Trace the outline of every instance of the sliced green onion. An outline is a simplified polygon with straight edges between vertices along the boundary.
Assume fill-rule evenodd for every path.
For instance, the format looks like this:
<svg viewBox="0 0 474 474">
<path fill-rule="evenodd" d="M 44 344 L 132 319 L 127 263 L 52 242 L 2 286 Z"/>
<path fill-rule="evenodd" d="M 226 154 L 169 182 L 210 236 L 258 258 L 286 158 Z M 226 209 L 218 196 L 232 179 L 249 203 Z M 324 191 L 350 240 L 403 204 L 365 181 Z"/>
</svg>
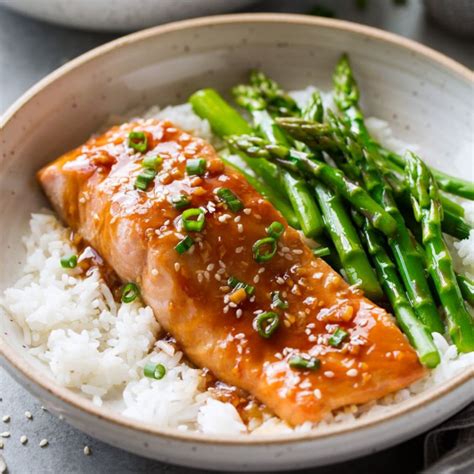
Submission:
<svg viewBox="0 0 474 474">
<path fill-rule="evenodd" d="M 202 175 L 205 173 L 206 169 L 206 160 L 205 160 L 201 158 L 196 158 L 194 159 L 189 159 L 186 163 L 186 171 L 188 175 Z"/>
<path fill-rule="evenodd" d="M 315 249 L 313 249 L 313 255 L 317 257 L 322 257 L 330 255 L 331 252 L 329 248 L 327 247 L 319 247 Z"/>
<path fill-rule="evenodd" d="M 276 240 L 272 237 L 267 237 L 259 240 L 255 242 L 252 248 L 254 261 L 260 262 L 265 262 L 270 260 L 276 254 L 277 248 L 277 244 Z"/>
<path fill-rule="evenodd" d="M 231 276 L 232 277 L 229 277 L 227 282 L 229 286 L 235 290 L 239 290 L 237 289 L 243 288 L 249 296 L 253 295 L 255 291 L 255 287 L 251 285 L 245 283 L 241 281 L 236 278 Z"/>
<path fill-rule="evenodd" d="M 173 206 L 174 207 L 179 210 L 184 208 L 188 206 L 190 204 L 190 200 L 188 196 L 183 194 L 181 195 L 177 195 L 171 196 L 169 200 L 170 202 Z"/>
<path fill-rule="evenodd" d="M 335 347 L 339 347 L 342 342 L 349 336 L 348 332 L 341 328 L 337 328 L 336 330 L 331 336 L 328 341 L 331 346 Z"/>
<path fill-rule="evenodd" d="M 166 374 L 166 368 L 163 364 L 159 363 L 157 364 L 150 362 L 149 362 L 145 365 L 144 370 L 144 375 L 149 378 L 152 378 L 158 380 L 162 379 Z"/>
<path fill-rule="evenodd" d="M 182 254 L 189 250 L 194 244 L 194 240 L 189 236 L 185 236 L 175 247 L 175 251 L 176 250 L 178 254 Z"/>
<path fill-rule="evenodd" d="M 60 259 L 60 263 L 62 268 L 71 269 L 76 268 L 78 259 L 77 255 L 72 255 L 67 257 L 63 257 Z"/>
<path fill-rule="evenodd" d="M 291 368 L 307 370 L 318 370 L 322 364 L 318 358 L 307 356 L 304 357 L 299 355 L 296 355 L 291 357 L 288 361 L 288 363 Z"/>
<path fill-rule="evenodd" d="M 286 301 L 281 298 L 280 291 L 275 291 L 271 293 L 271 298 L 272 302 L 271 304 L 272 308 L 274 308 L 287 309 L 289 305 L 287 301 Z"/>
<path fill-rule="evenodd" d="M 133 149 L 141 153 L 145 153 L 147 151 L 148 143 L 147 137 L 145 133 L 140 131 L 134 131 L 129 133 L 128 138 L 128 145 Z"/>
<path fill-rule="evenodd" d="M 276 313 L 270 311 L 259 314 L 254 320 L 254 327 L 260 336 L 267 339 L 271 337 L 273 333 L 277 330 L 280 322 L 279 315 Z"/>
<path fill-rule="evenodd" d="M 138 286 L 135 284 L 130 282 L 123 286 L 122 290 L 121 301 L 125 303 L 130 303 L 132 302 L 139 296 L 140 292 Z"/>
<path fill-rule="evenodd" d="M 279 239 L 279 237 L 283 234 L 284 230 L 284 225 L 277 221 L 273 221 L 266 229 L 267 234 L 275 239 Z"/>
<path fill-rule="evenodd" d="M 145 191 L 146 191 L 149 185 L 153 180 L 155 177 L 157 173 L 154 169 L 149 168 L 145 168 L 137 177 L 135 183 L 135 188 Z"/>
<path fill-rule="evenodd" d="M 185 210 L 182 214 L 182 220 L 185 231 L 197 232 L 201 232 L 204 227 L 205 223 L 205 214 L 203 210 L 199 208 L 193 208 Z"/>
<path fill-rule="evenodd" d="M 226 188 L 220 188 L 216 193 L 221 200 L 226 203 L 229 208 L 232 212 L 236 213 L 242 210 L 244 206 L 240 200 L 230 189 Z"/>
<path fill-rule="evenodd" d="M 142 164 L 143 167 L 155 170 L 163 163 L 163 158 L 160 156 L 147 156 L 143 159 Z"/>
</svg>

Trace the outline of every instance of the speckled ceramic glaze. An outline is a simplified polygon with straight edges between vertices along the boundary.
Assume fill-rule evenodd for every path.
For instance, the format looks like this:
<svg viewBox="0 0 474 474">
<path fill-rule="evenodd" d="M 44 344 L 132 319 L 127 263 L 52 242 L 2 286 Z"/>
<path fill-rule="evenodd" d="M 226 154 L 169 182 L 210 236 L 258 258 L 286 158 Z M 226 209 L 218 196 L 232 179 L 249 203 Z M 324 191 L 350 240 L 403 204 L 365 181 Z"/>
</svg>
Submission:
<svg viewBox="0 0 474 474">
<path fill-rule="evenodd" d="M 10 286 L 18 276 L 25 255 L 20 238 L 26 231 L 30 213 L 46 205 L 33 176 L 37 169 L 63 152 L 81 143 L 112 113 L 120 113 L 138 105 L 180 103 L 199 87 L 212 86 L 224 92 L 244 78 L 250 68 L 261 67 L 290 89 L 313 83 L 329 88 L 331 71 L 341 51 L 350 52 L 364 95 L 364 104 L 371 114 L 391 121 L 396 132 L 403 140 L 420 143 L 428 161 L 435 157 L 439 167 L 465 176 L 472 172 L 473 155 L 457 153 L 464 147 L 468 150 L 472 132 L 472 77 L 469 71 L 447 58 L 424 47 L 387 33 L 345 22 L 303 16 L 263 14 L 205 18 L 168 25 L 137 33 L 101 47 L 65 65 L 27 92 L 2 118 L 0 134 L 0 290 Z M 219 470 L 264 470 L 293 469 L 339 461 L 387 447 L 417 434 L 447 418 L 472 400 L 474 392 L 473 369 L 460 374 L 445 384 L 356 423 L 328 427 L 312 433 L 259 437 L 227 438 L 162 430 L 158 427 L 139 423 L 93 405 L 88 401 L 54 383 L 26 352 L 18 330 L 5 313 L 0 313 L 0 348 L 4 365 L 13 376 L 39 398 L 50 410 L 91 435 L 136 453 L 174 463 Z"/>
</svg>

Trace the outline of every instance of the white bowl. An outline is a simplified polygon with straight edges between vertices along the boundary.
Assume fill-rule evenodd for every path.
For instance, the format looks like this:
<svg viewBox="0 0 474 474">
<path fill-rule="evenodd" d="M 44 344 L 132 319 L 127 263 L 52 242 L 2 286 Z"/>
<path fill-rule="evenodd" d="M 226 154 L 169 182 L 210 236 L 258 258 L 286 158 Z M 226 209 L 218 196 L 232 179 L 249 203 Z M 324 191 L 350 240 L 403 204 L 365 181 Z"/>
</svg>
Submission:
<svg viewBox="0 0 474 474">
<path fill-rule="evenodd" d="M 316 83 L 329 88 L 332 69 L 342 50 L 350 53 L 364 96 L 365 105 L 371 114 L 390 121 L 396 133 L 405 141 L 419 143 L 425 157 L 447 171 L 465 175 L 472 170 L 472 157 L 458 153 L 470 144 L 472 129 L 472 75 L 464 67 L 430 49 L 388 33 L 351 23 L 297 15 L 249 14 L 198 19 L 162 26 L 125 37 L 94 50 L 67 64 L 36 85 L 12 106 L 0 122 L 0 290 L 10 286 L 17 278 L 24 256 L 20 236 L 26 232 L 29 214 L 46 204 L 33 175 L 37 169 L 63 152 L 78 145 L 100 126 L 111 113 L 121 113 L 138 105 L 181 103 L 197 88 L 212 86 L 224 91 L 246 77 L 248 69 L 259 66 L 290 89 Z M 149 457 L 189 466 L 224 470 L 266 470 L 293 469 L 344 460 L 398 443 L 425 430 L 449 417 L 472 400 L 474 392 L 474 368 L 431 390 L 414 397 L 370 418 L 346 425 L 334 425 L 314 432 L 252 438 L 234 438 L 177 432 L 135 421 L 105 409 L 100 409 L 76 394 L 55 384 L 28 355 L 17 328 L 6 314 L 0 314 L 0 351 L 6 369 L 51 410 L 82 430 L 109 443 Z"/>
<path fill-rule="evenodd" d="M 255 2 L 255 0 L 118 0 L 0 0 L 0 3 L 20 13 L 38 19 L 69 27 L 75 27 L 80 29 L 115 32 L 120 31 L 124 32 L 137 30 L 172 21 L 200 16 L 230 12 L 237 10 Z"/>
</svg>

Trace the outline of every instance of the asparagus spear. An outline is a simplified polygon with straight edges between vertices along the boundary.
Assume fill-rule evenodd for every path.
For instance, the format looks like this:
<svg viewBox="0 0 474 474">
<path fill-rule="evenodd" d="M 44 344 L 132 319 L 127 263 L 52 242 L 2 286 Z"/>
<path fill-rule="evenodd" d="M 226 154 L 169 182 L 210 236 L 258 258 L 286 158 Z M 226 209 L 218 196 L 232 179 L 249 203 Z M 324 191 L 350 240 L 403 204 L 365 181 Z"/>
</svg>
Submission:
<svg viewBox="0 0 474 474">
<path fill-rule="evenodd" d="M 375 274 L 368 260 L 359 238 L 356 230 L 339 197 L 322 183 L 315 182 L 314 185 L 315 192 L 325 221 L 326 227 L 340 257 L 347 279 L 351 284 L 359 286 L 369 298 L 376 300 L 382 299 L 383 293 Z"/>
<path fill-rule="evenodd" d="M 203 118 L 208 120 L 213 130 L 218 136 L 222 137 L 233 134 L 238 134 L 251 133 L 252 129 L 241 115 L 233 108 L 213 89 L 204 89 L 198 91 L 191 96 L 189 100 L 196 114 Z M 241 156 L 246 168 L 250 168 L 258 178 L 267 185 L 264 187 L 260 186 L 259 191 L 270 200 L 273 204 L 282 214 L 291 226 L 299 229 L 299 223 L 293 210 L 285 195 L 278 190 L 282 190 L 280 173 L 276 165 L 265 160 L 255 160 L 245 156 Z"/>
<path fill-rule="evenodd" d="M 340 59 L 337 65 L 333 76 L 334 90 L 334 99 L 336 104 L 340 111 L 344 113 L 351 127 L 352 131 L 359 135 L 365 146 L 371 151 L 374 149 L 383 150 L 371 137 L 365 125 L 363 115 L 359 105 L 360 92 L 352 71 L 347 54 L 343 54 Z M 440 188 L 447 192 L 464 197 L 468 199 L 474 200 L 474 184 L 458 178 L 452 177 L 440 171 L 432 169 L 431 170 L 438 182 Z M 406 164 L 405 159 L 395 153 L 386 151 L 385 155 L 388 160 L 394 163 L 399 167 L 404 168 Z"/>
<path fill-rule="evenodd" d="M 294 99 L 282 90 L 278 84 L 263 73 L 259 71 L 252 71 L 250 75 L 250 84 L 260 95 L 266 101 L 266 107 L 270 112 L 270 113 L 278 116 L 282 115 L 286 116 L 291 115 L 300 115 L 300 111 L 298 106 Z"/>
<path fill-rule="evenodd" d="M 308 237 L 312 238 L 321 235 L 324 229 L 324 225 L 321 214 L 316 204 L 304 179 L 297 175 L 281 167 L 280 171 L 284 187 L 300 224 L 303 233 Z M 239 85 L 232 90 L 237 103 L 248 110 L 252 115 L 255 127 L 263 137 L 273 143 L 289 146 L 289 142 L 285 135 L 266 110 L 261 109 L 266 106 L 266 102 L 255 88 L 251 86 Z"/>
<path fill-rule="evenodd" d="M 229 137 L 228 142 L 234 149 L 239 150 L 252 157 L 270 159 L 292 170 L 296 168 L 304 175 L 322 182 L 338 193 L 351 203 L 353 207 L 366 216 L 374 227 L 387 235 L 393 235 L 397 230 L 397 223 L 379 204 L 375 202 L 361 186 L 347 178 L 341 171 L 330 166 L 323 162 L 314 159 L 312 155 L 279 145 L 272 144 L 262 138 L 246 135 Z"/>
<path fill-rule="evenodd" d="M 366 150 L 363 152 L 359 144 L 355 141 L 356 137 L 334 116 L 330 116 L 330 125 L 332 133 L 327 135 L 324 143 L 325 149 L 331 150 L 331 155 L 339 163 L 338 154 L 342 153 L 346 164 L 344 168 L 349 177 L 355 180 L 361 180 L 373 199 L 381 205 L 394 219 L 397 223 L 397 233 L 388 240 L 409 298 L 419 317 L 431 332 L 444 332 L 444 327 L 440 318 L 427 281 L 425 277 L 424 263 L 415 247 L 405 223 L 402 215 L 397 207 L 390 187 L 377 167 L 371 153 Z M 285 127 L 295 138 L 313 146 L 321 141 L 319 134 L 321 130 L 317 124 L 299 119 L 289 119 L 284 122 Z M 298 130 L 298 122 L 302 125 Z"/>
<path fill-rule="evenodd" d="M 304 142 L 313 150 L 322 150 L 328 152 L 337 162 L 337 154 L 340 150 L 334 139 L 335 127 L 328 124 L 321 124 L 310 120 L 306 120 L 296 117 L 282 117 L 276 119 L 277 124 L 290 134 L 294 139 Z M 444 232 L 452 236 L 461 240 L 467 238 L 472 227 L 463 219 L 464 209 L 458 204 L 442 196 L 441 201 L 443 205 L 444 215 L 442 226 Z M 410 195 L 405 183 L 389 169 L 385 165 L 378 157 L 377 151 L 373 146 L 369 150 L 372 157 L 376 158 L 376 163 L 381 172 L 388 180 L 396 192 L 396 199 L 404 206 L 410 206 Z M 349 170 L 347 164 L 337 163 L 347 173 Z M 330 115 L 332 122 L 337 119 Z M 403 170 L 397 169 L 402 174 Z"/>
<path fill-rule="evenodd" d="M 428 268 L 435 285 L 446 315 L 449 333 L 458 350 L 462 352 L 474 351 L 474 320 L 467 310 L 453 269 L 452 260 L 443 238 L 441 228 L 442 210 L 438 195 L 438 189 L 434 178 L 428 168 L 421 159 L 412 153 L 408 153 L 406 157 L 406 178 L 412 194 L 412 205 L 416 220 L 422 224 L 422 238 L 428 264 Z"/>
<path fill-rule="evenodd" d="M 456 276 L 459 287 L 464 298 L 471 306 L 474 306 L 474 281 L 463 275 L 456 274 Z"/>
<path fill-rule="evenodd" d="M 382 236 L 377 233 L 371 226 L 368 220 L 359 215 L 354 220 L 358 225 L 360 229 L 362 238 L 366 246 L 374 264 L 379 280 L 386 295 L 392 307 L 398 323 L 405 334 L 408 338 L 412 346 L 416 349 L 421 362 L 429 368 L 434 368 L 440 363 L 440 357 L 430 333 L 427 328 L 416 316 L 407 298 L 395 266 L 385 248 Z"/>
</svg>

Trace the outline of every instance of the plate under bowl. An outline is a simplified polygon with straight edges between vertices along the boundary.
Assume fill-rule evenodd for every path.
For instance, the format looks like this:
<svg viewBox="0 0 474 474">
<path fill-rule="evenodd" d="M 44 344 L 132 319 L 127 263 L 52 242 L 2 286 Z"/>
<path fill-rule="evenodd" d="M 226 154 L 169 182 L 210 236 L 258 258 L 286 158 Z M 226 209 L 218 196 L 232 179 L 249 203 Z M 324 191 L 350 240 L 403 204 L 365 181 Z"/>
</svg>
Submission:
<svg viewBox="0 0 474 474">
<path fill-rule="evenodd" d="M 371 114 L 391 122 L 395 132 L 405 141 L 420 144 L 425 158 L 445 170 L 465 177 L 472 172 L 472 156 L 460 153 L 463 147 L 468 149 L 473 124 L 471 111 L 472 77 L 467 69 L 430 49 L 388 33 L 346 22 L 297 15 L 245 14 L 189 20 L 136 33 L 100 47 L 70 62 L 37 84 L 12 106 L 0 122 L 0 291 L 10 286 L 18 276 L 24 257 L 20 236 L 26 232 L 30 213 L 46 205 L 35 181 L 35 171 L 58 155 L 82 142 L 112 114 L 122 113 L 133 107 L 155 104 L 164 105 L 183 102 L 195 89 L 212 86 L 224 92 L 245 77 L 250 68 L 261 68 L 290 89 L 313 84 L 329 89 L 332 69 L 341 51 L 350 53 L 364 96 L 364 106 Z M 378 450 L 416 435 L 447 418 L 474 398 L 474 369 L 460 374 L 441 386 L 417 396 L 369 419 L 346 425 L 336 425 L 310 433 L 261 437 L 229 438 L 171 431 L 125 418 L 106 409 L 100 409 L 67 389 L 57 386 L 27 354 L 17 328 L 6 314 L 0 314 L 0 358 L 7 370 L 51 410 L 82 430 L 113 445 L 156 459 L 189 466 L 223 470 L 270 470 L 293 469 L 339 461 Z"/>
</svg>

